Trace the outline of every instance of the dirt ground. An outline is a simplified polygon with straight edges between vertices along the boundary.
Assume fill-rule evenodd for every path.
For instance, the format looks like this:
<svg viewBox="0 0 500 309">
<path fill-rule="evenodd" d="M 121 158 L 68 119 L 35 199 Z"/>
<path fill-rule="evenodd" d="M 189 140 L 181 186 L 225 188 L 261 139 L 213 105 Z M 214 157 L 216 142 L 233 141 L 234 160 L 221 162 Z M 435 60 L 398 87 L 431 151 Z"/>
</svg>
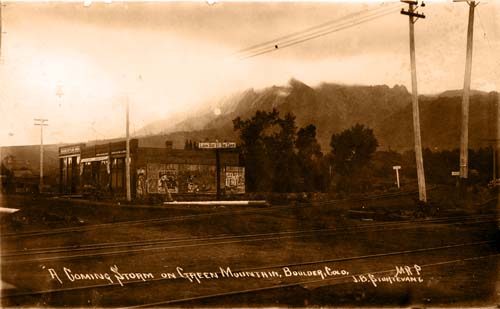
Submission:
<svg viewBox="0 0 500 309">
<path fill-rule="evenodd" d="M 186 219 L 137 225 L 120 225 L 88 230 L 77 230 L 70 233 L 16 238 L 2 238 L 2 252 L 8 251 L 63 246 L 78 246 L 100 243 L 139 241 L 157 239 L 185 238 L 304 231 L 317 230 L 299 237 L 280 237 L 240 241 L 213 240 L 191 244 L 179 243 L 110 255 L 55 259 L 43 257 L 26 262 L 2 259 L 2 279 L 18 288 L 17 293 L 28 293 L 53 289 L 74 289 L 70 291 L 2 298 L 2 305 L 53 306 L 85 307 L 90 306 L 127 306 L 159 302 L 157 306 L 237 306 L 407 306 L 411 305 L 484 306 L 498 303 L 498 230 L 496 222 L 464 225 L 439 223 L 379 231 L 352 231 L 348 233 L 326 233 L 324 229 L 347 228 L 380 222 L 396 222 L 409 219 L 418 213 L 412 197 L 283 208 L 273 210 L 263 209 L 247 212 L 218 207 L 208 208 L 134 208 L 73 203 L 65 201 L 35 200 L 25 197 L 15 197 L 3 201 L 3 207 L 22 207 L 20 214 L 2 215 L 2 234 L 68 227 L 83 227 L 110 222 L 165 218 L 204 214 Z M 392 270 L 398 265 L 422 265 L 422 283 L 384 284 L 374 285 L 354 283 L 352 275 Z M 274 278 L 223 278 L 191 282 L 185 278 L 163 279 L 161 273 L 177 273 L 179 267 L 188 272 L 217 272 L 219 268 L 237 270 L 250 269 L 274 270 L 283 276 Z M 115 265 L 124 273 L 154 273 L 154 280 L 126 283 L 122 286 L 97 280 L 77 280 L 73 282 L 65 275 L 64 268 L 69 269 L 74 273 L 107 273 Z M 490 214 L 495 220 L 496 201 L 471 209 L 446 198 L 447 190 L 434 193 L 433 203 L 440 206 L 440 211 L 424 215 L 437 217 L 472 214 Z M 348 276 L 325 281 L 317 277 L 286 276 L 283 269 L 287 264 L 292 270 L 308 272 L 319 268 L 343 269 L 349 272 Z M 383 253 L 408 251 L 449 246 L 455 247 L 387 256 L 376 256 Z M 246 290 L 260 290 L 255 292 L 208 298 L 203 296 Z M 63 285 L 50 276 L 49 268 L 61 275 Z M 62 220 L 51 220 L 40 218 L 48 213 Z M 82 289 L 94 285 L 99 287 Z M 186 302 L 175 301 L 193 299 Z"/>
</svg>

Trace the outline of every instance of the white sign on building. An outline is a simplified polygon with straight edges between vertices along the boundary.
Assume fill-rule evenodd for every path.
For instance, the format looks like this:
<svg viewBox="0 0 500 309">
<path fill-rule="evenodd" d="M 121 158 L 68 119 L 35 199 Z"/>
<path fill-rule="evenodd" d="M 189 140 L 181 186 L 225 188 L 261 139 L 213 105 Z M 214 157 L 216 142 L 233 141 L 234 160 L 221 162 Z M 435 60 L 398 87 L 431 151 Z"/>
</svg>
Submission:
<svg viewBox="0 0 500 309">
<path fill-rule="evenodd" d="M 234 142 L 199 142 L 198 147 L 198 148 L 203 149 L 219 149 L 236 148 L 236 143 Z"/>
</svg>

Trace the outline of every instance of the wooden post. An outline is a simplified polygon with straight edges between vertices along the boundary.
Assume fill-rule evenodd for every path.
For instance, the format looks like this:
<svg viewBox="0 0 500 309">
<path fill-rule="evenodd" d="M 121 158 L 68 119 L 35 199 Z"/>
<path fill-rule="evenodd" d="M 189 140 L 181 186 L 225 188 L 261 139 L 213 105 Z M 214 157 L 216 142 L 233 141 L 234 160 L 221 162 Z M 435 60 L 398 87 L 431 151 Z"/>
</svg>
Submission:
<svg viewBox="0 0 500 309">
<path fill-rule="evenodd" d="M 2 38 L 3 34 L 2 25 L 2 7 L 3 5 L 1 0 L 0 1 L 0 62 L 2 58 L 1 54 L 2 55 L 1 51 L 2 49 Z"/>
<path fill-rule="evenodd" d="M 473 40 L 474 11 L 475 5 L 476 7 L 475 1 L 468 2 L 469 6 L 468 31 L 467 34 L 467 43 L 466 62 L 463 88 L 462 109 L 461 133 L 460 156 L 460 179 L 462 184 L 465 184 L 466 180 L 468 177 L 468 135 L 469 113 L 470 88 L 471 78 L 472 62 Z"/>
<path fill-rule="evenodd" d="M 218 148 L 215 149 L 216 159 L 216 183 L 217 181 L 216 188 L 216 200 L 220 200 L 221 198 L 221 192 L 220 183 L 221 179 L 220 166 L 220 152 Z"/>
<path fill-rule="evenodd" d="M 129 203 L 131 200 L 131 188 L 130 161 L 130 146 L 129 125 L 129 103 L 128 98 L 127 96 L 126 109 L 126 158 L 125 162 L 126 170 L 126 198 Z"/>
<path fill-rule="evenodd" d="M 403 3 L 408 3 L 409 7 L 408 11 L 401 10 L 401 13 L 409 16 L 410 53 L 411 67 L 412 93 L 412 108 L 413 120 L 415 151 L 417 172 L 419 193 L 419 200 L 423 202 L 427 202 L 425 178 L 422 151 L 420 127 L 419 110 L 417 84 L 415 51 L 414 28 L 414 24 L 418 18 L 425 18 L 425 15 L 415 12 L 415 6 L 418 1 L 402 0 Z"/>
<path fill-rule="evenodd" d="M 43 127 L 49 125 L 46 123 L 49 119 L 34 119 L 35 121 L 34 125 L 36 126 L 40 126 L 40 172 L 39 189 L 39 193 L 42 193 L 44 184 L 43 177 L 43 165 L 44 157 L 43 136 Z"/>
<path fill-rule="evenodd" d="M 397 186 L 399 190 L 400 188 L 400 184 L 399 169 L 402 167 L 400 166 L 393 166 L 394 171 L 395 170 L 396 174 Z"/>
</svg>

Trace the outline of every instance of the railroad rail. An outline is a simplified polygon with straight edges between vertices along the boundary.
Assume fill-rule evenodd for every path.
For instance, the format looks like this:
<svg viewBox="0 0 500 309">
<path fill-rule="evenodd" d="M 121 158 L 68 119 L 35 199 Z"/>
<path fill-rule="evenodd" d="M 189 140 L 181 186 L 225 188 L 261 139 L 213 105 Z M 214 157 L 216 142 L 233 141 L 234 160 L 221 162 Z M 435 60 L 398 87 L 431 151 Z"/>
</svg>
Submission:
<svg viewBox="0 0 500 309">
<path fill-rule="evenodd" d="M 214 216 L 229 215 L 252 213 L 261 213 L 287 209 L 295 209 L 306 208 L 312 205 L 334 205 L 339 203 L 376 200 L 382 199 L 386 199 L 414 194 L 417 192 L 410 191 L 391 194 L 387 194 L 358 198 L 325 201 L 319 202 L 300 203 L 296 205 L 283 205 L 267 207 L 266 208 L 236 209 L 206 213 L 162 218 L 134 220 L 96 224 L 47 230 L 28 231 L 24 232 L 4 233 L 0 235 L 0 239 L 34 237 L 77 232 L 83 232 L 101 229 L 148 224 L 148 225 L 196 219 L 201 218 L 206 218 Z"/>
<path fill-rule="evenodd" d="M 67 246 L 40 248 L 4 252 L 1 256 L 4 264 L 17 264 L 22 263 L 87 258 L 99 256 L 107 256 L 138 253 L 160 250 L 167 250 L 241 243 L 251 242 L 272 241 L 287 239 L 323 236 L 335 236 L 355 233 L 380 232 L 392 230 L 401 230 L 417 228 L 432 224 L 444 224 L 471 225 L 498 222 L 498 218 L 491 218 L 491 215 L 478 215 L 476 216 L 460 216 L 430 219 L 389 222 L 356 225 L 344 227 L 293 231 L 247 234 L 231 235 L 217 235 L 206 237 L 181 237 L 128 242 L 118 242 L 83 245 L 77 247 Z"/>
<path fill-rule="evenodd" d="M 475 242 L 443 245 L 436 247 L 429 247 L 410 250 L 406 250 L 378 253 L 354 256 L 342 257 L 338 257 L 327 259 L 294 263 L 279 264 L 256 267 L 239 268 L 233 272 L 248 271 L 254 271 L 287 267 L 292 267 L 314 265 L 330 263 L 339 263 L 357 260 L 365 260 L 395 256 L 408 255 L 420 253 L 426 253 L 444 250 L 458 249 L 466 247 L 489 245 L 494 244 L 497 240 L 486 240 Z M 249 293 L 253 293 L 263 291 L 317 283 L 322 282 L 333 282 L 346 283 L 342 280 L 350 279 L 352 275 L 359 275 L 357 274 L 350 274 L 349 276 L 303 281 L 242 290 L 185 298 L 162 301 L 132 306 L 126 308 L 135 308 L 177 304 L 191 301 Z M 105 284 L 100 284 L 66 288 L 60 289 L 50 289 L 38 291 L 7 293 L 0 295 L 0 299 L 8 299 L 18 297 L 63 293 L 96 289 L 119 287 L 120 283 L 107 283 Z M 456 263 L 500 256 L 500 254 L 496 253 L 488 255 L 471 257 L 420 265 L 422 268 Z M 133 280 L 121 283 L 126 286 L 145 284 L 142 280 Z M 147 282 L 165 282 L 173 279 L 155 278 Z M 371 272 L 373 274 L 394 271 L 394 269 L 381 271 Z"/>
<path fill-rule="evenodd" d="M 375 275 L 390 274 L 394 272 L 394 269 L 386 269 L 377 271 L 358 273 L 340 277 L 315 280 L 310 280 L 285 284 L 281 284 L 265 287 L 226 292 L 192 297 L 155 302 L 132 306 L 122 307 L 125 308 L 142 308 L 155 307 L 169 305 L 178 305 L 182 303 L 211 299 L 221 297 L 225 297 L 251 293 L 255 293 L 292 287 L 295 287 L 320 283 L 325 284 L 325 281 L 330 283 L 329 285 L 345 284 L 352 282 L 352 277 L 370 274 Z M 424 264 L 425 265 L 418 265 L 423 269 L 439 266 L 449 265 L 484 259 L 496 257 L 500 257 L 500 253 L 496 254 L 493 254 L 460 259 L 450 260 L 440 262 Z"/>
</svg>

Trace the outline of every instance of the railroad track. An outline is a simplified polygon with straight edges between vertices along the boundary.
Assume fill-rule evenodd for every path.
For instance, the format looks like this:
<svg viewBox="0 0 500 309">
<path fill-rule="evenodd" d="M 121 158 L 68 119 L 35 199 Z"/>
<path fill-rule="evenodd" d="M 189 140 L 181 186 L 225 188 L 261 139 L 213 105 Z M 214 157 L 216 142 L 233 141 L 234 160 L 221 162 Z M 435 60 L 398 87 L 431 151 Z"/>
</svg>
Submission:
<svg viewBox="0 0 500 309">
<path fill-rule="evenodd" d="M 394 268 L 391 269 L 387 269 L 375 271 L 358 273 L 340 277 L 314 280 L 310 280 L 285 284 L 281 284 L 270 286 L 256 288 L 225 292 L 199 296 L 191 297 L 155 302 L 132 306 L 127 306 L 122 308 L 145 308 L 163 306 L 170 305 L 168 306 L 198 301 L 224 297 L 236 296 L 238 295 L 268 291 L 300 286 L 311 285 L 320 283 L 323 285 L 335 285 L 352 283 L 352 276 L 368 276 L 368 274 L 375 275 L 390 275 L 394 273 Z M 457 264 L 468 262 L 500 257 L 500 253 L 478 256 L 468 258 L 449 260 L 433 263 L 418 265 L 423 269 L 427 269 L 433 267 Z"/>
<path fill-rule="evenodd" d="M 60 260 L 89 258 L 99 256 L 107 256 L 143 253 L 148 251 L 182 249 L 195 247 L 214 246 L 253 242 L 264 242 L 288 239 L 324 236 L 336 236 L 356 233 L 379 232 L 394 230 L 401 230 L 418 228 L 433 224 L 474 225 L 500 221 L 496 217 L 492 218 L 490 214 L 486 215 L 446 217 L 442 218 L 378 223 L 354 225 L 345 227 L 292 231 L 231 235 L 226 234 L 203 237 L 184 237 L 144 240 L 128 242 L 118 242 L 100 243 L 76 246 L 64 246 L 29 249 L 3 252 L 1 258 L 4 264 L 13 264 Z"/>
<path fill-rule="evenodd" d="M 406 196 L 418 194 L 418 190 L 412 190 L 414 191 L 409 191 L 389 193 L 375 195 L 362 197 L 357 197 L 341 199 L 323 201 L 311 202 L 299 202 L 298 205 L 312 205 L 310 204 L 318 205 L 335 203 L 348 202 L 364 201 L 384 199 L 396 197 Z M 438 188 L 438 184 L 427 188 L 427 191 L 432 191 Z"/>
<path fill-rule="evenodd" d="M 295 205 L 291 205 L 273 206 L 265 208 L 257 208 L 219 211 L 208 213 L 188 215 L 163 218 L 135 220 L 88 225 L 55 229 L 8 233 L 4 233 L 0 235 L 0 239 L 5 239 L 14 238 L 18 239 L 22 238 L 61 234 L 78 232 L 82 232 L 110 228 L 115 228 L 127 226 L 160 224 L 164 223 L 204 218 L 215 216 L 232 215 L 252 213 L 262 213 L 288 209 L 295 209 L 306 208 L 312 205 L 320 206 L 323 205 L 334 205 L 340 203 L 350 202 L 367 201 L 382 199 L 386 199 L 414 194 L 418 191 L 411 191 L 398 193 L 356 198 L 350 199 L 334 200 L 318 202 L 302 203 Z M 429 190 L 436 189 L 434 188 L 430 188 Z"/>
<path fill-rule="evenodd" d="M 363 261 L 372 259 L 385 258 L 393 256 L 406 256 L 416 254 L 424 254 L 446 250 L 460 250 L 466 247 L 476 247 L 494 244 L 497 240 L 486 240 L 474 242 L 444 245 L 435 247 L 427 247 L 416 249 L 377 253 L 344 257 L 334 257 L 334 258 L 302 262 L 278 264 L 255 267 L 245 267 L 233 270 L 235 272 L 270 270 L 279 268 L 318 265 L 330 263 L 341 263 L 358 260 Z M 348 276 L 302 281 L 248 289 L 183 298 L 149 303 L 128 307 L 126 308 L 135 308 L 177 304 L 213 298 L 231 296 L 247 293 L 252 293 L 289 287 L 320 283 L 324 284 L 330 281 L 332 284 L 341 283 L 345 283 L 355 275 L 360 274 L 349 274 Z M 0 298 L 5 299 L 14 299 L 17 297 L 31 297 L 51 294 L 67 293 L 99 289 L 104 289 L 117 287 L 122 288 L 119 283 L 109 283 L 105 284 L 100 284 L 58 289 L 50 289 L 38 291 L 34 291 L 9 293 L 3 293 Z M 480 259 L 496 257 L 500 256 L 496 251 L 492 254 L 481 256 L 477 256 L 420 265 L 422 268 L 427 267 L 451 264 Z M 141 280 L 133 280 L 121 283 L 125 286 L 136 286 L 170 281 L 173 279 L 155 278 L 145 282 Z M 394 268 L 388 270 L 369 272 L 374 274 L 394 272 Z M 185 280 L 180 278 L 175 279 L 176 280 Z"/>
<path fill-rule="evenodd" d="M 264 208 L 257 208 L 219 211 L 207 213 L 179 216 L 164 218 L 148 219 L 114 222 L 81 226 L 46 230 L 29 231 L 17 233 L 7 233 L 0 235 L 0 238 L 15 238 L 32 237 L 49 235 L 88 231 L 109 228 L 114 228 L 126 226 L 141 225 L 147 225 L 188 220 L 202 218 L 206 218 L 215 216 L 255 213 L 260 213 L 284 209 L 297 208 L 295 205 L 285 205 L 283 206 L 275 206 Z M 298 207 L 306 207 L 305 205 Z"/>
</svg>

